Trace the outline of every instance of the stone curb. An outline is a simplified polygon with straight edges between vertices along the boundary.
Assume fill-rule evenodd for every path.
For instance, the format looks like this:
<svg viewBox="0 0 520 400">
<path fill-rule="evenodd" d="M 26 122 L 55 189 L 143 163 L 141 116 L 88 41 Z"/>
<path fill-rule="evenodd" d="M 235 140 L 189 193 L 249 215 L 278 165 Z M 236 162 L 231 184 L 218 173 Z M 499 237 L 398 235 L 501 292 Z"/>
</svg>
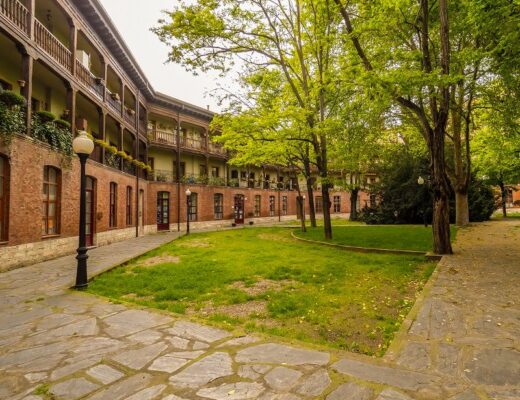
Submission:
<svg viewBox="0 0 520 400">
<path fill-rule="evenodd" d="M 430 259 L 437 259 L 437 257 L 441 258 L 442 256 L 435 255 L 428 253 L 419 251 L 407 250 L 388 249 L 378 248 L 370 248 L 337 244 L 335 243 L 329 243 L 321 241 L 317 241 L 309 239 L 304 239 L 299 237 L 295 235 L 294 231 L 292 231 L 291 235 L 294 239 L 305 242 L 333 247 L 349 251 L 365 253 L 375 253 L 388 254 L 403 255 L 424 256 Z"/>
</svg>

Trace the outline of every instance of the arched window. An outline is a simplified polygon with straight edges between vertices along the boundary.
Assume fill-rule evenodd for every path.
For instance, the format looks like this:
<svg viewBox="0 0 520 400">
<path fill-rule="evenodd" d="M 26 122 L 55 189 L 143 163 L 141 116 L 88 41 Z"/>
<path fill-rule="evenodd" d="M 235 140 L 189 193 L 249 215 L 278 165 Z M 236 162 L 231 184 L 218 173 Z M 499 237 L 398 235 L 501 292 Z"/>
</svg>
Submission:
<svg viewBox="0 0 520 400">
<path fill-rule="evenodd" d="M 114 182 L 110 182 L 109 208 L 109 228 L 113 228 L 117 227 L 117 183 Z"/>
<path fill-rule="evenodd" d="M 223 219 L 223 194 L 219 193 L 215 193 L 217 194 L 214 194 L 214 219 L 219 220 Z"/>
<path fill-rule="evenodd" d="M 288 213 L 288 198 L 287 196 L 283 196 L 282 199 L 282 215 L 287 215 Z"/>
<path fill-rule="evenodd" d="M 197 203 L 198 197 L 197 193 L 192 192 L 191 195 L 190 199 L 189 216 L 189 220 L 192 221 L 197 221 L 198 206 Z"/>
<path fill-rule="evenodd" d="M 0 156 L 0 241 L 8 241 L 8 232 L 9 198 L 9 166 L 7 158 L 1 155 Z"/>
<path fill-rule="evenodd" d="M 43 183 L 42 208 L 43 212 L 42 219 L 42 235 L 46 236 L 59 234 L 60 226 L 60 211 L 61 193 L 60 170 L 52 166 L 44 166 Z"/>
<path fill-rule="evenodd" d="M 131 226 L 133 222 L 132 211 L 132 196 L 133 190 L 131 186 L 127 186 L 126 193 L 126 224 L 127 226 Z"/>
<path fill-rule="evenodd" d="M 275 216 L 275 196 L 269 196 L 269 216 L 271 217 Z"/>
<path fill-rule="evenodd" d="M 255 195 L 254 212 L 254 216 L 256 217 L 260 217 L 261 215 L 261 195 Z"/>
</svg>

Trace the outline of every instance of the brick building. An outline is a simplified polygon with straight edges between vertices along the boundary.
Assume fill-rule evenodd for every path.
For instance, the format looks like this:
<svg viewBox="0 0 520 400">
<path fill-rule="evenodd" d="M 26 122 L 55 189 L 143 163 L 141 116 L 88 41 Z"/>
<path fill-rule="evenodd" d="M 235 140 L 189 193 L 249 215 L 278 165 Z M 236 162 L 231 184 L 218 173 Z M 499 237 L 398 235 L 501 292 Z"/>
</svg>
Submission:
<svg viewBox="0 0 520 400">
<path fill-rule="evenodd" d="M 152 88 L 98 0 L 1 0 L 0 5 L 0 85 L 3 90 L 21 94 L 27 101 L 23 111 L 25 127 L 0 146 L 0 270 L 73 252 L 77 245 L 79 215 L 79 162 L 75 156 L 70 157 L 55 149 L 51 140 L 47 143 L 34 135 L 36 116 L 50 115 L 69 123 L 68 132 L 84 129 L 95 139 L 96 147 L 87 164 L 87 241 L 93 246 L 162 230 L 183 229 L 188 215 L 185 191 L 189 187 L 192 193 L 189 217 L 195 226 L 226 224 L 294 217 L 296 213 L 297 180 L 286 171 L 274 166 L 237 168 L 227 165 L 228 153 L 218 144 L 213 142 L 209 128 L 213 112 L 157 92 Z M 350 203 L 347 192 L 337 191 L 331 194 L 333 213 L 348 214 Z M 316 192 L 316 209 L 320 212 L 320 193 Z M 362 206 L 367 199 L 362 193 L 360 201 Z"/>
</svg>

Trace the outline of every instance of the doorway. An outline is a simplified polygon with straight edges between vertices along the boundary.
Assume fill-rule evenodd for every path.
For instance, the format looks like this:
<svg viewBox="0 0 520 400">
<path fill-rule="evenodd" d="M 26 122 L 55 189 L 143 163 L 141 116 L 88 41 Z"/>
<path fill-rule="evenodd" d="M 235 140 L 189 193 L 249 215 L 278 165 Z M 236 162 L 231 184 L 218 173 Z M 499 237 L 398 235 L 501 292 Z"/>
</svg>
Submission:
<svg viewBox="0 0 520 400">
<path fill-rule="evenodd" d="M 244 195 L 240 194 L 238 194 L 234 196 L 234 203 L 235 223 L 238 224 L 243 224 L 244 222 Z"/>
<path fill-rule="evenodd" d="M 143 209 L 144 205 L 144 190 L 140 189 L 139 193 L 139 197 L 138 218 L 138 232 L 139 236 L 143 235 L 144 233 Z"/>
<path fill-rule="evenodd" d="M 86 204 L 85 219 L 86 223 L 85 228 L 85 234 L 86 246 L 90 247 L 94 245 L 95 223 L 95 218 L 94 220 L 95 212 L 95 179 L 87 175 L 86 180 Z"/>
<path fill-rule="evenodd" d="M 158 192 L 157 197 L 157 230 L 160 231 L 169 230 L 169 192 Z"/>
</svg>

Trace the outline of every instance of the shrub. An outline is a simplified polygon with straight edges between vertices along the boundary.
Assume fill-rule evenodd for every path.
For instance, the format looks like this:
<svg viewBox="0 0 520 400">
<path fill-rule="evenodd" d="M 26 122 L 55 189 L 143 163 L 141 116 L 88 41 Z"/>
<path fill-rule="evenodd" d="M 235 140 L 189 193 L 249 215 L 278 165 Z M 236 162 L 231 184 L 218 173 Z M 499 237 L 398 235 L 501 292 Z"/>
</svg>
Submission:
<svg viewBox="0 0 520 400">
<path fill-rule="evenodd" d="M 0 102 L 9 108 L 17 106 L 19 107 L 23 107 L 26 105 L 26 101 L 24 97 L 14 92 L 7 90 L 0 92 Z"/>
<path fill-rule="evenodd" d="M 54 121 L 55 119 L 56 121 L 56 117 L 52 112 L 46 111 L 38 111 L 34 113 L 35 117 L 37 117 L 41 123 L 45 123 Z"/>
<path fill-rule="evenodd" d="M 69 127 L 68 129 L 61 127 L 57 124 L 54 123 L 54 120 L 49 120 L 50 116 L 48 115 L 53 113 L 40 112 L 44 114 L 37 113 L 33 116 L 32 121 L 31 136 L 50 145 L 53 149 L 58 150 L 68 155 L 72 155 L 72 136 Z"/>
<path fill-rule="evenodd" d="M 62 128 L 70 131 L 71 127 L 71 125 L 68 121 L 60 119 L 57 119 L 53 122 L 60 128 Z"/>
<path fill-rule="evenodd" d="M 495 209 L 495 204 L 493 188 L 484 182 L 473 177 L 470 185 L 468 194 L 469 210 L 469 217 L 471 222 L 480 222 L 489 220 Z"/>
<path fill-rule="evenodd" d="M 8 144 L 14 134 L 18 133 L 20 134 L 25 133 L 26 129 L 26 125 L 25 114 L 22 108 L 17 105 L 10 107 L 0 102 L 0 137 L 3 141 L 3 142 Z"/>
</svg>

